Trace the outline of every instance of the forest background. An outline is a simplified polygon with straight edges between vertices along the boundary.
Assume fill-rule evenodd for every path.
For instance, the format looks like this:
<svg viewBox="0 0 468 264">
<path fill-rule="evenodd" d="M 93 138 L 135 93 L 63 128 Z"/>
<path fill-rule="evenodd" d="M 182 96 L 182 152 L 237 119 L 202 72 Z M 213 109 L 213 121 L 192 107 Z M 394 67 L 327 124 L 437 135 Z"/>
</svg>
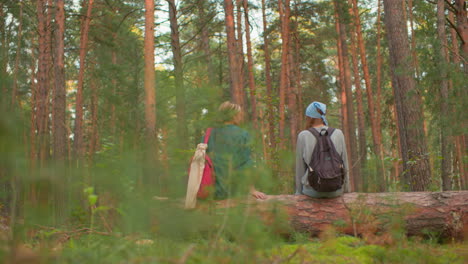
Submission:
<svg viewBox="0 0 468 264">
<path fill-rule="evenodd" d="M 197 235 L 203 237 L 206 248 L 225 235 L 222 231 L 210 233 L 208 227 L 183 228 L 189 222 L 168 223 L 175 219 L 185 219 L 186 212 L 162 205 L 154 197 L 180 198 L 184 195 L 189 160 L 205 129 L 210 126 L 219 104 L 227 99 L 239 104 L 245 109 L 244 126 L 252 135 L 256 172 L 250 176 L 259 189 L 269 194 L 292 193 L 294 182 L 294 152 L 297 134 L 304 128 L 304 109 L 312 100 L 328 104 L 328 118 L 331 126 L 344 130 L 350 159 L 352 190 L 360 192 L 467 190 L 468 186 L 466 146 L 468 31 L 467 6 L 464 0 L 306 1 L 297 0 L 261 1 L 232 0 L 164 1 L 84 0 L 80 1 L 48 0 L 1 0 L 0 5 L 0 73 L 1 109 L 4 114 L 0 116 L 0 178 L 2 219 L 11 227 L 13 241 L 28 241 L 36 246 L 44 240 L 57 241 L 66 230 L 87 226 L 78 243 L 89 243 L 89 236 L 98 236 L 98 232 L 109 234 L 154 234 L 181 232 L 185 243 L 163 241 L 169 257 L 174 253 L 168 244 L 175 243 L 180 250 Z M 242 240 L 267 228 L 255 221 L 242 234 Z M 210 218 L 215 227 L 223 227 L 223 220 Z M 277 241 L 270 232 L 259 241 Z M 72 249 L 70 237 L 59 245 Z M 193 219 L 209 217 L 203 214 L 195 214 Z M 94 251 L 88 257 L 103 257 Z"/>
</svg>

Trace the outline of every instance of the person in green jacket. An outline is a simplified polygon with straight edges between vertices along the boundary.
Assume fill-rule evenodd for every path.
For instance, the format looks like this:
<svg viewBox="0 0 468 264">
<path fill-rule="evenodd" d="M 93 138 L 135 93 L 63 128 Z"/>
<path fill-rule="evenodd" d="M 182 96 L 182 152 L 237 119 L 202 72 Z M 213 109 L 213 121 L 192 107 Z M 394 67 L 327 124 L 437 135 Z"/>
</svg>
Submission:
<svg viewBox="0 0 468 264">
<path fill-rule="evenodd" d="M 255 199 L 266 199 L 266 195 L 255 189 L 248 178 L 254 163 L 251 158 L 250 134 L 239 126 L 243 120 L 243 113 L 240 105 L 227 101 L 219 105 L 217 125 L 213 128 L 208 143 L 207 153 L 210 157 L 213 163 L 215 174 L 215 188 L 214 199 L 224 199 L 231 196 L 244 193 L 248 191 Z"/>
</svg>

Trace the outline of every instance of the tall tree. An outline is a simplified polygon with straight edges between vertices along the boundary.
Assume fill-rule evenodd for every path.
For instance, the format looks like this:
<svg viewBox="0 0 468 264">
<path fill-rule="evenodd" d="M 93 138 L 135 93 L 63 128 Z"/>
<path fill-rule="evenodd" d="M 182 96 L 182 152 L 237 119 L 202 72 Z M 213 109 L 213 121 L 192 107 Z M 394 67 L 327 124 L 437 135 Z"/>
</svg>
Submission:
<svg viewBox="0 0 468 264">
<path fill-rule="evenodd" d="M 397 1 L 393 0 L 384 0 L 385 23 L 389 45 L 390 57 L 390 64 L 392 79 L 392 85 L 394 90 L 396 107 L 399 125 L 401 151 L 404 173 L 403 177 L 404 183 L 408 185 L 411 191 L 422 191 L 427 190 L 430 182 L 431 169 L 429 163 L 425 135 L 423 128 L 422 100 L 420 95 L 415 86 L 414 73 L 414 66 L 411 62 L 411 53 L 409 49 L 409 45 L 406 22 L 401 11 L 402 0 Z"/>
<path fill-rule="evenodd" d="M 362 95 L 361 80 L 360 76 L 359 67 L 357 47 L 358 44 L 356 38 L 358 27 L 357 23 L 360 21 L 356 19 L 353 24 L 351 28 L 350 37 L 351 41 L 350 43 L 351 57 L 353 68 L 353 78 L 356 98 L 357 106 L 358 133 L 359 156 L 361 168 L 365 168 L 365 162 L 367 158 L 367 151 L 366 136 L 365 129 L 366 131 L 365 122 L 364 109 Z M 350 0 L 350 7 L 354 8 Z M 354 10 L 350 10 L 351 12 Z"/>
<path fill-rule="evenodd" d="M 348 158 L 350 165 L 350 170 L 352 170 L 353 181 L 355 190 L 359 190 L 361 182 L 360 177 L 360 162 L 357 151 L 357 146 L 355 130 L 355 124 L 353 98 L 351 87 L 351 73 L 349 60 L 348 56 L 347 33 L 345 21 L 346 17 L 346 7 L 339 1 L 334 0 L 337 17 L 337 23 L 339 23 L 339 37 L 341 45 L 342 68 L 344 81 L 344 98 L 342 98 L 342 106 L 344 109 L 344 122 L 347 123 L 345 133 L 347 141 L 347 145 L 349 150 L 348 154 Z"/>
<path fill-rule="evenodd" d="M 17 36 L 17 47 L 14 70 L 13 73 L 14 74 L 13 78 L 12 99 L 11 103 L 12 107 L 14 107 L 16 103 L 17 97 L 16 99 L 17 94 L 18 80 L 18 74 L 20 58 L 21 50 L 22 33 L 23 17 L 23 2 L 20 0 L 19 3 L 19 9 L 20 7 L 19 15 L 19 19 L 18 17 L 19 22 Z"/>
<path fill-rule="evenodd" d="M 207 66 L 209 82 L 212 86 L 216 84 L 215 75 L 215 70 L 212 59 L 212 53 L 210 47 L 210 36 L 209 31 L 208 22 L 213 19 L 212 15 L 208 17 L 205 11 L 206 5 L 208 1 L 204 0 L 197 1 L 198 7 L 198 12 L 199 20 L 198 18 L 199 24 L 198 22 L 199 31 L 201 31 L 200 42 L 200 46 L 203 53 L 204 51 L 204 58 Z"/>
<path fill-rule="evenodd" d="M 465 0 L 455 0 L 456 11 L 457 29 L 459 35 L 461 39 L 461 53 L 464 59 L 464 66 L 465 72 L 468 73 L 468 18 L 467 5 Z"/>
<path fill-rule="evenodd" d="M 447 38 L 445 30 L 445 0 L 437 0 L 437 29 L 439 42 L 439 50 L 438 50 L 440 58 L 439 62 L 440 84 L 440 98 L 441 126 L 440 137 L 441 135 L 441 157 L 442 155 L 441 166 L 442 188 L 444 190 L 451 190 L 451 179 L 450 175 L 451 171 L 451 154 L 450 145 L 451 132 L 450 125 L 445 122 L 446 119 L 449 115 L 449 108 L 448 104 L 449 98 L 447 69 L 449 61 L 448 62 L 447 45 Z"/>
<path fill-rule="evenodd" d="M 241 9 L 243 4 L 241 3 L 245 0 L 236 0 L 236 11 L 237 9 L 236 18 L 236 27 L 235 27 L 237 34 L 237 58 L 239 70 L 240 89 L 241 89 L 240 93 L 241 95 L 240 100 L 240 104 L 244 110 L 244 116 L 247 109 L 247 105 L 245 101 L 246 97 L 245 88 L 244 90 L 245 84 L 245 70 L 244 51 L 243 42 L 242 19 L 242 11 Z"/>
<path fill-rule="evenodd" d="M 265 65 L 265 79 L 267 103 L 267 112 L 269 127 L 269 139 L 272 149 L 276 149 L 275 123 L 275 118 L 274 107 L 272 98 L 273 94 L 272 82 L 271 73 L 271 60 L 269 43 L 267 27 L 266 6 L 265 0 L 262 0 L 262 7 L 263 41 L 263 46 Z"/>
<path fill-rule="evenodd" d="M 37 134 L 38 151 L 39 159 L 42 163 L 48 157 L 49 153 L 48 139 L 49 135 L 48 120 L 48 108 L 49 100 L 48 102 L 49 90 L 49 80 L 48 76 L 49 72 L 49 65 L 48 61 L 50 58 L 50 50 L 47 41 L 47 34 L 49 34 L 47 16 L 47 12 L 51 11 L 48 9 L 45 0 L 37 0 L 37 7 L 38 29 L 39 37 L 38 42 L 39 48 L 37 81 L 38 83 L 36 95 L 36 113 L 35 117 Z"/>
<path fill-rule="evenodd" d="M 154 57 L 154 0 L 145 0 L 145 24 L 144 47 L 144 58 L 145 62 L 144 73 L 145 102 L 146 138 L 150 149 L 150 153 L 155 153 L 156 141 L 156 103 L 155 80 Z M 152 154 L 148 157 L 154 156 Z"/>
<path fill-rule="evenodd" d="M 186 107 L 184 82 L 183 69 L 183 61 L 179 33 L 179 29 L 177 13 L 177 8 L 174 0 L 167 0 L 169 5 L 169 13 L 171 32 L 171 44 L 173 56 L 175 78 L 176 98 L 177 127 L 177 133 L 179 145 L 182 148 L 187 146 L 188 130 L 186 124 Z"/>
<path fill-rule="evenodd" d="M 278 0 L 278 5 L 280 17 L 281 27 L 281 68 L 279 90 L 279 105 L 278 109 L 279 115 L 279 130 L 280 146 L 284 148 L 285 142 L 284 142 L 285 122 L 285 117 L 286 111 L 285 107 L 286 97 L 286 93 L 289 89 L 290 84 L 289 79 L 289 63 L 288 59 L 289 53 L 290 31 L 290 0 Z"/>
<path fill-rule="evenodd" d="M 224 0 L 225 20 L 226 29 L 227 37 L 227 46 L 229 65 L 231 96 L 234 103 L 242 104 L 243 100 L 243 94 L 242 85 L 240 77 L 240 64 L 237 57 L 238 52 L 237 41 L 235 37 L 234 14 L 234 8 L 232 0 Z"/>
<path fill-rule="evenodd" d="M 382 137 L 382 133 L 380 127 L 380 123 L 376 117 L 376 110 L 381 111 L 379 106 L 376 107 L 376 103 L 379 104 L 379 100 L 374 104 L 374 95 L 370 76 L 369 71 L 369 67 L 367 62 L 366 49 L 366 44 L 362 35 L 361 19 L 359 14 L 358 1 L 356 0 L 352 0 L 352 12 L 354 19 L 354 23 L 356 27 L 356 31 L 357 41 L 356 45 L 359 47 L 359 55 L 361 59 L 362 70 L 364 74 L 364 82 L 366 86 L 367 102 L 369 109 L 369 119 L 371 127 L 374 150 L 375 155 L 381 160 L 383 159 Z M 376 16 L 380 17 L 380 13 Z M 382 174 L 384 169 L 381 169 Z M 379 23 L 378 19 L 376 23 Z"/>
<path fill-rule="evenodd" d="M 82 18 L 81 25 L 80 47 L 79 54 L 80 67 L 79 68 L 77 89 L 76 100 L 76 108 L 74 128 L 74 143 L 73 141 L 74 156 L 79 159 L 83 158 L 85 154 L 84 140 L 83 115 L 83 96 L 84 78 L 86 66 L 86 59 L 88 40 L 88 35 L 90 26 L 92 10 L 93 6 L 94 0 L 88 0 L 87 6 L 84 1 L 82 2 L 84 8 L 86 5 L 86 15 Z"/>
<path fill-rule="evenodd" d="M 249 20 L 249 9 L 247 0 L 243 0 L 243 4 L 245 19 L 245 30 L 247 50 L 247 57 L 248 79 L 250 96 L 251 114 L 251 120 L 252 118 L 254 128 L 257 128 L 257 124 L 258 120 L 257 115 L 257 109 L 256 90 L 255 88 L 254 65 L 252 53 L 251 35 L 250 28 L 251 26 Z"/>
<path fill-rule="evenodd" d="M 55 75 L 53 105 L 53 110 L 52 114 L 53 122 L 53 155 L 56 160 L 61 160 L 65 159 L 67 151 L 66 148 L 67 144 L 66 127 L 66 96 L 65 79 L 64 56 L 64 46 L 65 24 L 65 19 L 64 0 L 56 0 L 55 3 L 56 7 L 55 16 L 55 48 L 54 65 Z"/>
</svg>

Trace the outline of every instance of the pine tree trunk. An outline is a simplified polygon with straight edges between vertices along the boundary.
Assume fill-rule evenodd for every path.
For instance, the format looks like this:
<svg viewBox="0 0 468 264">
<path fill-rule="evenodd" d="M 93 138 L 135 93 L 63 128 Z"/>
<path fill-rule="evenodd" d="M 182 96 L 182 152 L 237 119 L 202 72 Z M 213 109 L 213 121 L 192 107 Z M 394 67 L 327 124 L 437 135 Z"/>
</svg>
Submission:
<svg viewBox="0 0 468 264">
<path fill-rule="evenodd" d="M 301 127 L 304 123 L 304 111 L 302 91 L 302 86 L 301 79 L 302 81 L 301 64 L 301 55 L 300 51 L 301 47 L 300 42 L 300 34 L 298 30 L 298 24 L 299 26 L 298 19 L 299 15 L 298 6 L 300 4 L 300 0 L 295 0 L 294 3 L 295 10 L 294 31 L 294 63 L 295 81 L 295 85 L 297 93 L 296 97 L 297 99 L 297 107 L 296 112 L 298 113 L 297 128 L 300 132 Z M 293 146 L 295 146 L 296 142 L 293 142 Z"/>
<path fill-rule="evenodd" d="M 238 59 L 238 45 L 237 41 L 235 37 L 234 14 L 234 6 L 232 0 L 224 0 L 225 19 L 227 38 L 227 45 L 229 65 L 230 82 L 231 90 L 231 96 L 233 101 L 238 104 L 242 104 L 243 99 L 242 86 L 240 78 L 240 67 Z"/>
<path fill-rule="evenodd" d="M 447 40 L 445 30 L 445 0 L 437 0 L 437 29 L 439 42 L 439 53 L 440 59 L 438 60 L 440 64 L 438 68 L 440 75 L 440 93 L 441 99 L 440 108 L 442 120 L 441 121 L 441 154 L 442 158 L 441 163 L 441 168 L 442 188 L 444 191 L 452 189 L 451 182 L 451 163 L 452 165 L 451 157 L 450 142 L 451 134 L 450 124 L 445 122 L 445 117 L 449 116 L 448 95 L 448 76 L 447 71 L 448 63 L 448 55 L 446 49 L 447 45 Z"/>
<path fill-rule="evenodd" d="M 269 41 L 267 31 L 266 9 L 266 5 L 265 0 L 262 0 L 262 10 L 263 32 L 263 37 L 264 43 L 263 47 L 265 60 L 265 73 L 267 97 L 267 108 L 268 114 L 267 112 L 269 127 L 269 139 L 271 148 L 274 150 L 276 149 L 275 122 L 275 116 L 273 102 L 272 103 L 273 94 L 271 74 L 271 60 L 269 48 Z"/>
<path fill-rule="evenodd" d="M 367 158 L 367 151 L 366 136 L 365 129 L 366 131 L 365 122 L 364 109 L 363 104 L 361 82 L 358 63 L 358 59 L 356 34 L 358 27 L 358 20 L 356 19 L 354 27 L 352 27 L 351 32 L 351 55 L 353 68 L 354 78 L 354 83 L 356 95 L 357 107 L 358 130 L 359 152 L 358 156 L 360 160 L 361 169 L 364 169 Z M 361 176 L 362 185 L 364 186 L 365 179 Z M 353 2 L 349 4 L 352 6 Z"/>
<path fill-rule="evenodd" d="M 253 63 L 252 48 L 251 42 L 250 27 L 248 7 L 248 0 L 243 0 L 244 13 L 245 17 L 245 24 L 247 52 L 247 61 L 249 81 L 250 102 L 251 106 L 251 121 L 252 119 L 254 129 L 257 129 L 258 120 L 257 113 L 257 105 L 255 84 Z"/>
<path fill-rule="evenodd" d="M 387 187 L 386 180 L 386 172 L 384 160 L 384 150 L 382 140 L 381 122 L 382 116 L 381 110 L 382 108 L 381 104 L 382 100 L 382 65 L 381 42 L 381 0 L 378 0 L 377 21 L 376 19 L 377 27 L 377 43 L 376 74 L 377 90 L 376 92 L 377 96 L 375 104 L 376 113 L 375 120 L 375 124 L 377 128 L 377 132 L 378 136 L 376 140 L 380 146 L 380 149 L 376 149 L 376 151 L 380 151 L 380 154 L 377 154 L 380 160 L 380 167 L 382 171 L 381 175 L 377 175 L 377 180 L 380 181 L 379 188 L 380 191 L 384 191 Z"/>
<path fill-rule="evenodd" d="M 188 132 L 186 122 L 186 107 L 185 92 L 183 76 L 183 63 L 181 47 L 180 42 L 179 31 L 179 27 L 177 19 L 177 8 L 174 0 L 167 0 L 169 4 L 169 10 L 171 33 L 171 44 L 173 56 L 175 78 L 176 98 L 177 127 L 177 135 L 179 148 L 186 148 L 188 143 Z"/>
<path fill-rule="evenodd" d="M 395 231 L 392 227 L 401 229 L 409 236 L 421 236 L 425 237 L 429 234 L 436 234 L 441 238 L 448 238 L 461 239 L 466 238 L 468 227 L 468 218 L 465 214 L 468 210 L 468 191 L 449 192 L 410 192 L 388 193 L 348 193 L 340 197 L 332 199 L 316 199 L 301 195 L 271 195 L 266 201 L 258 202 L 254 200 L 248 201 L 252 211 L 261 215 L 264 220 L 268 221 L 278 216 L 271 211 L 283 213 L 288 217 L 290 225 L 297 232 L 307 233 L 313 236 L 318 236 L 329 228 L 334 228 L 339 232 L 351 235 L 358 235 L 371 240 L 378 239 L 380 243 L 387 237 L 383 234 Z M 223 205 L 236 203 L 223 201 L 218 203 L 218 207 L 223 208 Z"/>
<path fill-rule="evenodd" d="M 23 20 L 23 2 L 20 0 L 19 3 L 20 10 L 18 19 L 19 21 L 17 36 L 17 47 L 14 70 L 13 73 L 13 82 L 12 95 L 12 99 L 11 104 L 12 108 L 15 108 L 16 103 L 17 99 L 17 85 L 18 87 L 17 79 L 18 75 L 19 65 L 21 50 L 22 30 Z"/>
<path fill-rule="evenodd" d="M 3 3 L 0 3 L 0 40 L 1 44 L 0 55 L 0 78 L 4 80 L 7 76 L 8 53 L 8 49 L 6 39 L 6 32 L 7 34 L 6 25 L 6 16 L 4 11 L 4 7 Z M 7 93 L 7 87 L 6 82 L 1 82 L 0 85 L 0 89 L 1 87 L 2 94 L 6 95 Z M 2 99 L 3 101 L 4 99 L 6 104 L 7 100 L 6 96 L 5 95 Z"/>
<path fill-rule="evenodd" d="M 417 56 L 416 45 L 416 38 L 414 30 L 413 8 L 413 1 L 411 0 L 407 0 L 408 2 L 409 19 L 410 23 L 411 37 L 411 44 L 412 58 L 415 71 L 418 78 L 419 79 L 420 78 L 419 69 L 419 65 Z"/>
<path fill-rule="evenodd" d="M 411 62 L 411 54 L 409 48 L 407 29 L 405 21 L 401 12 L 401 1 L 388 0 L 384 0 L 385 22 L 389 44 L 390 58 L 390 64 L 392 76 L 392 83 L 395 95 L 396 108 L 398 117 L 400 137 L 401 153 L 403 161 L 403 169 L 405 172 L 403 176 L 404 183 L 408 185 L 411 191 L 422 191 L 427 190 L 430 182 L 431 170 L 429 164 L 425 135 L 423 127 L 422 100 L 416 89 L 413 74 L 414 67 Z"/>
<path fill-rule="evenodd" d="M 48 35 L 46 12 L 47 12 L 45 0 L 37 0 L 37 8 L 38 28 L 39 38 L 38 42 L 39 46 L 38 64 L 37 83 L 38 83 L 36 95 L 36 113 L 35 117 L 37 132 L 37 139 L 38 145 L 37 152 L 40 163 L 42 165 L 49 151 L 47 143 L 47 137 L 49 136 L 48 121 L 48 96 L 49 92 L 48 63 L 48 59 L 50 59 L 49 49 L 47 41 L 47 33 Z"/>
<path fill-rule="evenodd" d="M 84 78 L 86 66 L 86 56 L 87 52 L 88 36 L 91 18 L 93 4 L 94 0 L 88 0 L 86 15 L 82 20 L 82 24 L 80 42 L 80 48 L 79 57 L 80 65 L 78 79 L 76 99 L 76 108 L 74 128 L 74 140 L 73 144 L 74 154 L 75 158 L 82 159 L 85 155 L 83 119 L 84 118 L 83 107 L 83 100 Z"/>
<path fill-rule="evenodd" d="M 347 134 L 349 129 L 348 126 L 349 125 L 348 118 L 348 113 L 346 109 L 346 88 L 345 73 L 343 62 L 343 55 L 342 42 L 340 36 L 340 23 L 338 11 L 336 4 L 334 1 L 335 8 L 334 12 L 335 20 L 335 28 L 337 36 L 337 47 L 338 71 L 339 91 L 338 96 L 341 103 L 341 121 L 343 133 Z M 350 191 L 354 191 L 356 187 L 354 183 L 354 173 L 352 169 L 348 170 L 350 182 L 349 181 Z M 346 148 L 348 155 L 348 161 L 351 165 L 351 157 L 350 159 L 351 151 L 348 137 L 345 137 L 346 144 Z"/>
<path fill-rule="evenodd" d="M 53 155 L 56 160 L 65 160 L 67 153 L 66 146 L 67 148 L 66 118 L 66 94 L 65 79 L 64 56 L 64 44 L 65 22 L 64 0 L 56 0 L 56 6 L 55 21 L 56 25 L 55 32 L 55 58 L 54 67 L 55 71 L 54 92 L 54 105 L 52 117 L 53 117 Z"/>
<path fill-rule="evenodd" d="M 149 155 L 148 156 L 149 162 L 155 162 L 156 144 L 156 101 L 155 80 L 154 57 L 154 0 L 145 0 L 145 26 L 144 49 L 144 56 L 145 64 L 144 77 L 145 99 L 145 114 L 146 134 L 146 138 L 149 145 L 148 146 Z"/>
<path fill-rule="evenodd" d="M 337 15 L 339 26 L 339 36 L 341 44 L 341 48 L 344 83 L 344 101 L 342 97 L 344 112 L 344 121 L 347 122 L 347 130 L 345 133 L 345 137 L 347 140 L 347 145 L 349 149 L 348 155 L 349 169 L 353 171 L 352 174 L 353 178 L 350 178 L 350 181 L 353 181 L 354 191 L 360 190 L 360 186 L 361 182 L 360 177 L 360 161 L 357 152 L 357 147 L 355 131 L 355 125 L 353 99 L 351 88 L 351 73 L 348 55 L 348 47 L 346 41 L 347 36 L 345 22 L 341 22 L 345 15 L 340 12 L 346 11 L 339 2 L 335 0 L 335 7 L 337 10 Z"/>
<path fill-rule="evenodd" d="M 198 8 L 199 20 L 202 21 L 199 25 L 199 29 L 201 32 L 200 44 L 202 52 L 204 52 L 204 57 L 207 67 L 207 73 L 210 85 L 213 86 L 217 84 L 215 77 L 215 69 L 211 57 L 210 42 L 209 33 L 207 23 L 213 18 L 207 18 L 206 16 L 205 9 L 206 1 L 200 0 L 198 3 Z"/>
<path fill-rule="evenodd" d="M 236 11 L 237 9 L 236 18 L 237 43 L 237 57 L 239 70 L 240 90 L 239 92 L 241 101 L 239 103 L 244 111 L 243 112 L 244 117 L 247 116 L 248 110 L 246 100 L 246 95 L 244 87 L 245 87 L 245 66 L 243 48 L 243 44 L 242 21 L 242 13 L 241 9 L 243 0 L 236 0 Z"/>
<path fill-rule="evenodd" d="M 465 0 L 455 0 L 456 9 L 457 29 L 461 39 L 461 49 L 460 47 L 462 57 L 464 58 L 464 65 L 465 73 L 468 73 L 468 20 L 467 5 Z"/>
<path fill-rule="evenodd" d="M 289 40 L 290 38 L 289 33 L 290 11 L 290 0 L 278 0 L 278 5 L 280 17 L 281 27 L 281 38 L 282 42 L 281 49 L 281 68 L 279 90 L 279 105 L 278 109 L 279 113 L 279 128 L 280 148 L 284 148 L 285 130 L 285 123 L 286 111 L 285 107 L 286 99 L 286 93 L 289 89 L 289 65 L 288 61 L 289 45 Z"/>
</svg>

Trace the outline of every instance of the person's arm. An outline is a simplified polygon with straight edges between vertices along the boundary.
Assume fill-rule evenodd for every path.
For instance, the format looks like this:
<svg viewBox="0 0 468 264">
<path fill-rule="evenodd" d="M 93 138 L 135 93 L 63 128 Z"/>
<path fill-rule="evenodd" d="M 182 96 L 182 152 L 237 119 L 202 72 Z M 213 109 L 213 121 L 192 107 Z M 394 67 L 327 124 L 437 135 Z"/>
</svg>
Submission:
<svg viewBox="0 0 468 264">
<path fill-rule="evenodd" d="M 296 159 L 295 180 L 295 195 L 299 195 L 302 194 L 302 178 L 305 173 L 306 169 L 306 165 L 304 162 L 303 157 L 305 144 L 304 139 L 304 134 L 299 134 L 297 139 L 296 152 Z"/>
</svg>

